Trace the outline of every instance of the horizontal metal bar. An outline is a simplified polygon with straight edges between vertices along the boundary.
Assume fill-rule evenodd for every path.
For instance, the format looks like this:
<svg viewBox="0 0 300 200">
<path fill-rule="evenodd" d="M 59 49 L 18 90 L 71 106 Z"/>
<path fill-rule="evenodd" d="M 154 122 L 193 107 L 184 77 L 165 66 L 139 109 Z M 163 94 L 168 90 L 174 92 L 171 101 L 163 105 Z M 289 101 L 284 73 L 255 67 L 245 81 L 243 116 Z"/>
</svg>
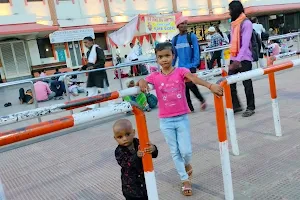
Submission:
<svg viewBox="0 0 300 200">
<path fill-rule="evenodd" d="M 18 122 L 52 114 L 65 111 L 74 109 L 89 105 L 106 101 L 131 95 L 135 95 L 141 92 L 140 88 L 136 86 L 136 87 L 129 88 L 122 90 L 116 91 L 109 93 L 98 95 L 91 97 L 87 97 L 67 102 L 63 104 L 58 104 L 50 106 L 39 108 L 33 109 L 12 114 L 4 116 L 0 116 L 0 126 L 1 126 Z M 207 70 L 198 72 L 197 75 L 200 78 L 204 78 L 216 75 L 222 74 L 223 69 L 219 68 L 217 69 Z M 150 91 L 154 87 L 149 84 Z"/>
<path fill-rule="evenodd" d="M 228 49 L 230 48 L 230 45 L 222 45 L 224 46 L 210 48 L 206 48 L 204 51 L 205 53 L 218 51 Z"/>
<path fill-rule="evenodd" d="M 300 32 L 296 32 L 294 33 L 290 33 L 281 35 L 271 36 L 269 37 L 269 41 L 272 40 L 282 39 L 291 37 L 296 36 L 298 36 L 300 33 Z"/>
<path fill-rule="evenodd" d="M 114 69 L 126 67 L 139 64 L 156 62 L 156 59 L 152 59 L 154 58 L 151 59 L 136 61 L 128 63 L 122 63 L 118 65 L 110 67 L 103 68 L 90 70 L 78 71 L 65 73 L 61 74 L 57 74 L 45 77 L 40 77 L 27 79 L 15 81 L 3 83 L 0 84 L 0 87 L 13 86 L 11 85 L 23 84 L 28 82 L 33 81 L 33 82 L 46 79 L 50 79 L 54 77 L 59 77 L 64 75 L 67 76 L 75 75 L 83 73 L 87 73 L 99 71 Z"/>
</svg>

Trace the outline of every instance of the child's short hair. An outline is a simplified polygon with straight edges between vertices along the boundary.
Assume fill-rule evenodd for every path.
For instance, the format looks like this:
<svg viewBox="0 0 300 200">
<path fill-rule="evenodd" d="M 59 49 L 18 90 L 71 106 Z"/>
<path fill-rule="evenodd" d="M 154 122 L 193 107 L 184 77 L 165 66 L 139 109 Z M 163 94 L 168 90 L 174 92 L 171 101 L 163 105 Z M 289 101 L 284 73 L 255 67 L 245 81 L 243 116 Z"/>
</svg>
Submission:
<svg viewBox="0 0 300 200">
<path fill-rule="evenodd" d="M 158 43 L 155 48 L 155 53 L 159 52 L 157 51 L 167 50 L 171 50 L 173 54 L 174 52 L 172 43 L 168 42 L 161 42 L 163 43 Z"/>
</svg>

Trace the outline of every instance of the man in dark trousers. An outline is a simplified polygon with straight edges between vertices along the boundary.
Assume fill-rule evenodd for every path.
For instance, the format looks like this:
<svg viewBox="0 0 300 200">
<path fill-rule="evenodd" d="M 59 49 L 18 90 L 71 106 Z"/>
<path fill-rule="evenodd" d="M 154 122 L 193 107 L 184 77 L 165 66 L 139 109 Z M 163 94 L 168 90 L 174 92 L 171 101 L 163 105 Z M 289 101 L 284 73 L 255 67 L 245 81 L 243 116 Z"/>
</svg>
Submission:
<svg viewBox="0 0 300 200">
<path fill-rule="evenodd" d="M 253 58 L 252 51 L 251 40 L 253 29 L 251 21 L 247 19 L 246 15 L 244 13 L 244 9 L 242 3 L 239 1 L 232 1 L 229 5 L 229 9 L 231 17 L 231 53 L 229 71 L 228 75 L 231 75 L 252 70 L 252 62 Z M 255 112 L 255 99 L 253 89 L 252 81 L 251 79 L 243 81 L 247 102 L 247 108 L 242 117 L 248 117 L 252 116 Z M 236 83 L 230 85 L 232 98 L 233 107 L 234 113 L 240 112 L 243 110 L 241 105 L 237 94 Z"/>
<path fill-rule="evenodd" d="M 106 60 L 104 52 L 98 45 L 94 44 L 94 42 L 93 38 L 89 37 L 85 37 L 83 41 L 84 41 L 85 47 L 89 49 L 87 53 L 87 64 L 82 67 L 83 70 L 87 70 L 105 68 L 105 62 Z M 106 70 L 99 70 L 101 71 L 91 72 L 88 74 L 87 85 L 87 89 L 88 95 L 89 97 L 98 95 L 98 90 L 99 88 L 103 89 L 103 93 L 108 93 L 109 91 L 109 84 L 107 76 Z M 97 107 L 97 103 L 89 106 L 84 110 L 89 110 Z"/>
<path fill-rule="evenodd" d="M 173 38 L 172 40 L 173 48 L 174 46 L 175 56 L 173 62 L 173 66 L 175 66 L 178 58 L 178 67 L 183 67 L 188 68 L 191 72 L 192 73 L 196 73 L 196 69 L 199 65 L 200 61 L 200 54 L 199 49 L 198 40 L 195 34 L 193 33 L 188 33 L 187 30 L 187 18 L 183 16 L 176 20 L 176 25 L 179 30 L 180 33 Z M 204 110 L 206 109 L 206 105 L 205 101 L 196 85 L 190 81 L 189 81 L 187 82 L 186 83 L 186 96 L 188 105 L 191 111 L 194 112 L 194 108 L 190 97 L 190 91 L 188 90 L 191 90 L 201 103 L 201 109 Z"/>
</svg>

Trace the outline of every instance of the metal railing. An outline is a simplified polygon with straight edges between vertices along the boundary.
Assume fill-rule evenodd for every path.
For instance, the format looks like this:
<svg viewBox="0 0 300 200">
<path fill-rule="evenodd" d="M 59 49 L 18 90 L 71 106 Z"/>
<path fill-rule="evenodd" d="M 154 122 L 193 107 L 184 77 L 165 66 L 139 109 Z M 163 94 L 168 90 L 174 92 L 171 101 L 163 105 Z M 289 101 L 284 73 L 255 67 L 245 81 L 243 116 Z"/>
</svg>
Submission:
<svg viewBox="0 0 300 200">
<path fill-rule="evenodd" d="M 45 77 L 39 77 L 21 80 L 3 83 L 0 84 L 0 88 L 11 86 L 24 84 L 29 83 L 31 83 L 31 88 L 33 95 L 35 108 L 38 108 L 38 104 L 34 88 L 34 82 L 44 80 L 49 80 L 53 78 L 58 78 L 62 76 L 64 77 L 63 80 L 65 87 L 68 101 L 72 100 L 71 99 L 70 94 L 68 90 L 68 85 L 66 84 L 67 80 L 66 77 L 79 74 L 95 72 L 100 71 L 104 71 L 113 69 L 117 69 L 118 71 L 118 76 L 120 81 L 120 85 L 121 89 L 123 88 L 122 84 L 121 73 L 121 68 L 147 63 L 156 63 L 156 59 L 152 58 L 151 59 L 143 60 L 136 61 L 128 63 L 123 63 L 113 66 L 104 68 L 88 70 L 77 71 L 60 74 L 57 74 Z M 42 122 L 41 116 L 40 118 L 39 116 L 37 121 Z M 73 114 L 72 110 L 71 111 Z"/>
<path fill-rule="evenodd" d="M 300 32 L 294 32 L 296 33 L 291 33 L 280 35 L 270 36 L 268 40 L 268 42 L 274 40 L 289 38 L 298 36 L 297 37 L 297 51 L 300 51 Z M 225 50 L 230 48 L 230 45 L 224 45 L 222 46 L 210 48 L 205 48 L 203 52 L 202 52 L 204 55 L 205 66 L 206 70 L 208 69 L 207 62 L 207 54 L 210 53 L 217 51 L 220 51 Z M 267 51 L 267 60 L 269 56 L 269 55 Z"/>
</svg>

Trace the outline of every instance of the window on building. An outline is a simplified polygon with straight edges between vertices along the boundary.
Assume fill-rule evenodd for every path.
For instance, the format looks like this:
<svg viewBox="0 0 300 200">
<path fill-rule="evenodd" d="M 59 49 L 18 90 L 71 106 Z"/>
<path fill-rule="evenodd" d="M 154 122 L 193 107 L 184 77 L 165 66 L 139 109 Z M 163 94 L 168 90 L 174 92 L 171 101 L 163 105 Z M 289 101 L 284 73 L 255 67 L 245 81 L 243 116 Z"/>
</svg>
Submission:
<svg viewBox="0 0 300 200">
<path fill-rule="evenodd" d="M 108 49 L 107 46 L 105 35 L 104 33 L 95 33 L 95 43 L 99 45 L 102 49 L 106 50 Z"/>
<path fill-rule="evenodd" d="M 47 58 L 54 57 L 52 50 L 52 45 L 50 44 L 50 40 L 47 38 L 43 38 L 45 39 L 37 39 L 38 49 L 39 47 L 40 58 Z"/>
<path fill-rule="evenodd" d="M 9 3 L 9 0 L 0 0 L 0 3 Z"/>
</svg>

